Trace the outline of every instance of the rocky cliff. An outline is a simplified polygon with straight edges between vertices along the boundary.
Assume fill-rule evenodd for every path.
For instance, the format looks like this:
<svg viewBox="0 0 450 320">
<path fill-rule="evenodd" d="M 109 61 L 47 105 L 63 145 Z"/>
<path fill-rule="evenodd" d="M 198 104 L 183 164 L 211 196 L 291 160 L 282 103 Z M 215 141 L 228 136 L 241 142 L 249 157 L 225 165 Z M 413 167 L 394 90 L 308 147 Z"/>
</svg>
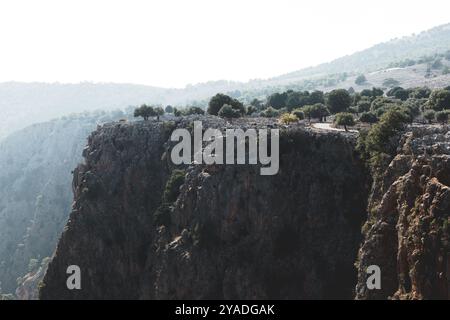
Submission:
<svg viewBox="0 0 450 320">
<path fill-rule="evenodd" d="M 92 133 L 84 153 L 85 162 L 74 171 L 73 189 L 75 200 L 69 220 L 44 279 L 40 293 L 42 299 L 325 299 L 333 298 L 382 299 L 446 299 L 448 295 L 448 248 L 450 201 L 450 138 L 447 127 L 415 128 L 409 130 L 398 142 L 398 148 L 389 165 L 373 170 L 371 174 L 354 149 L 356 137 L 347 134 L 316 132 L 296 126 L 282 129 L 280 137 L 280 172 L 274 176 L 261 176 L 257 165 L 195 165 L 176 167 L 171 163 L 169 155 L 173 143 L 168 140 L 172 130 L 177 127 L 192 128 L 192 118 L 169 123 L 144 122 L 108 124 Z M 67 267 L 73 263 L 81 268 L 82 290 L 67 290 Z M 381 270 L 381 290 L 368 290 L 366 268 L 377 264 Z M 233 125 L 216 118 L 202 118 L 211 127 L 249 127 L 263 124 L 249 120 L 235 121 Z M 262 123 L 272 128 L 277 124 Z"/>
<path fill-rule="evenodd" d="M 171 145 L 168 141 L 171 130 L 177 126 L 190 127 L 190 121 L 182 120 L 176 123 L 141 122 L 133 124 L 108 124 L 91 134 L 88 146 L 84 152 L 85 162 L 75 170 L 73 186 L 75 200 L 69 220 L 44 279 L 40 293 L 42 299 L 185 299 L 252 299 L 352 298 L 357 273 L 353 266 L 361 239 L 360 230 L 366 212 L 369 176 L 354 150 L 355 137 L 336 134 L 319 134 L 299 128 L 283 129 L 280 139 L 280 172 L 274 176 L 261 176 L 256 165 L 194 165 L 175 169 L 168 156 Z M 81 268 L 82 290 L 68 290 L 66 286 L 66 268 L 74 263 Z M 208 124 L 220 128 L 231 126 L 220 119 Z M 251 126 L 247 123 L 236 126 Z"/>
<path fill-rule="evenodd" d="M 359 251 L 357 264 L 358 270 L 358 282 L 355 295 L 359 299 L 450 299 L 448 288 L 449 265 L 450 173 L 450 133 L 448 127 L 435 127 L 425 128 L 413 128 L 403 136 L 399 143 L 397 154 L 386 168 L 375 176 L 368 208 L 368 220 L 363 229 L 365 238 Z M 368 290 L 366 284 L 366 268 L 371 265 L 378 265 L 381 270 L 381 290 Z"/>
</svg>

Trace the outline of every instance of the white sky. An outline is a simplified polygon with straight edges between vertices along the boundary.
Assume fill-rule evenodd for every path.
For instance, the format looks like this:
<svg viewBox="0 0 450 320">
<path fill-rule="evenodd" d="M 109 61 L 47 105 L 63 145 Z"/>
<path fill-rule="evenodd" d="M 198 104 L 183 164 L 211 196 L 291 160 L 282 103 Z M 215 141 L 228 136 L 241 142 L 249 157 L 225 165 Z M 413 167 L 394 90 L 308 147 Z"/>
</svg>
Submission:
<svg viewBox="0 0 450 320">
<path fill-rule="evenodd" d="M 183 87 L 187 84 L 223 79 L 245 81 L 249 79 L 271 77 L 330 60 L 371 46 L 379 42 L 425 30 L 438 25 L 450 22 L 450 0 L 407 1 L 403 0 L 314 0 L 310 1 L 280 0 L 156 0 L 0 0 L 0 81 L 78 82 L 83 81 L 136 83 L 168 87 Z"/>
</svg>

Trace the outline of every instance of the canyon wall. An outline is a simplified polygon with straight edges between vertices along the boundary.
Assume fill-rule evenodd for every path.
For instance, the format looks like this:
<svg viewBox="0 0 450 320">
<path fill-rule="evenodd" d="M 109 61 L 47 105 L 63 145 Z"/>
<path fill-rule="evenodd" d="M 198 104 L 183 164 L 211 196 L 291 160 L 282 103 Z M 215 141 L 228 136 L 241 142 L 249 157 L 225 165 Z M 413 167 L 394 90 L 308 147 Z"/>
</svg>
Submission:
<svg viewBox="0 0 450 320">
<path fill-rule="evenodd" d="M 356 294 L 357 299 L 448 299 L 449 246 L 450 184 L 450 134 L 448 126 L 443 127 L 413 128 L 400 139 L 397 153 L 389 165 L 375 176 L 368 208 L 368 218 L 363 230 L 365 238 L 359 251 L 357 265 L 359 273 Z M 381 290 L 368 290 L 366 284 L 366 268 L 371 265 L 378 265 L 381 270 Z"/>
<path fill-rule="evenodd" d="M 355 136 L 335 133 L 317 133 L 300 128 L 283 128 L 280 137 L 280 172 L 274 176 L 260 176 L 258 165 L 195 165 L 175 168 L 170 161 L 170 133 L 176 127 L 193 127 L 190 121 L 182 120 L 175 123 L 138 122 L 133 124 L 121 123 L 106 125 L 91 134 L 88 147 L 84 152 L 85 162 L 75 170 L 73 186 L 75 198 L 73 209 L 44 279 L 40 293 L 41 299 L 262 299 L 353 298 L 357 273 L 353 266 L 361 239 L 361 226 L 365 219 L 370 176 L 355 151 Z M 82 290 L 68 290 L 66 286 L 66 268 L 74 264 L 81 268 Z M 221 128 L 233 126 L 218 118 L 207 125 Z M 174 175 L 182 172 L 181 183 L 173 190 Z M 258 126 L 250 122 L 235 125 L 241 127 Z"/>
<path fill-rule="evenodd" d="M 75 197 L 71 214 L 41 287 L 40 299 L 376 299 L 448 299 L 448 250 L 450 199 L 450 139 L 448 127 L 428 127 L 410 128 L 399 138 L 397 151 L 385 165 L 371 170 L 356 151 L 356 136 L 348 133 L 319 132 L 297 126 L 280 128 L 280 170 L 276 176 L 261 176 L 259 165 L 192 165 L 174 166 L 170 160 L 170 151 L 174 144 L 168 138 L 175 128 L 192 129 L 192 117 L 169 122 L 116 123 L 105 125 L 92 133 L 83 155 L 86 161 L 74 171 L 73 190 Z M 245 120 L 228 123 L 215 117 L 198 117 L 207 122 L 207 127 L 225 128 L 278 127 L 269 120 Z M 67 290 L 67 267 L 74 264 L 81 268 L 82 290 Z M 367 267 L 377 265 L 381 270 L 381 289 L 369 290 L 366 284 L 368 278 Z"/>
</svg>

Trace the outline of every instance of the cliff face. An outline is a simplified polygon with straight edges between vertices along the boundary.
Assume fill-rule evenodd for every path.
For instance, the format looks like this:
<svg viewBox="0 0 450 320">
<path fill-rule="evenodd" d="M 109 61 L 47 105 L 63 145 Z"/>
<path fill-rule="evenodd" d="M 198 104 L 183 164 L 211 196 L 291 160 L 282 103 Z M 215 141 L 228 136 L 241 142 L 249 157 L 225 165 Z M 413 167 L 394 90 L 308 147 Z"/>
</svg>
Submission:
<svg viewBox="0 0 450 320">
<path fill-rule="evenodd" d="M 448 299 L 448 271 L 450 196 L 450 134 L 447 127 L 443 128 L 414 128 L 403 137 L 399 144 L 398 153 L 381 175 L 375 178 L 369 205 L 369 218 L 363 229 L 365 238 L 359 251 L 357 266 L 358 270 L 357 299 Z M 369 265 L 378 265 L 381 270 L 381 290 L 368 290 L 366 286 L 366 270 Z"/>
<path fill-rule="evenodd" d="M 94 132 L 89 138 L 89 145 L 83 152 L 86 162 L 74 171 L 73 189 L 75 200 L 67 225 L 58 244 L 56 252 L 44 281 L 46 286 L 41 290 L 42 298 L 138 298 L 141 277 L 148 251 L 152 249 L 152 238 L 153 232 L 152 213 L 158 206 L 165 181 L 167 177 L 167 170 L 161 162 L 163 147 L 168 135 L 164 128 L 153 124 L 140 125 L 116 124 Z M 83 271 L 82 290 L 70 292 L 66 290 L 66 268 L 74 263 Z"/>
<path fill-rule="evenodd" d="M 218 298 L 230 299 L 293 298 L 352 298 L 356 274 L 353 266 L 361 239 L 360 228 L 366 215 L 368 175 L 354 151 L 354 138 L 331 134 L 316 134 L 299 128 L 284 130 L 280 138 L 280 172 L 274 176 L 260 176 L 258 166 L 234 165 L 196 165 L 185 168 L 185 179 L 169 204 L 162 190 L 169 187 L 174 167 L 169 161 L 167 141 L 173 125 L 141 121 L 134 124 L 117 124 L 104 126 L 92 134 L 84 154 L 86 162 L 75 170 L 73 184 L 75 199 L 72 213 L 44 279 L 40 297 L 44 299 L 137 299 L 197 299 Z M 82 289 L 69 291 L 66 287 L 66 268 L 73 263 L 81 268 Z M 155 219 L 163 207 L 164 219 Z M 217 120 L 215 126 L 222 127 L 224 123 Z M 189 127 L 189 122 L 175 125 Z"/>
</svg>

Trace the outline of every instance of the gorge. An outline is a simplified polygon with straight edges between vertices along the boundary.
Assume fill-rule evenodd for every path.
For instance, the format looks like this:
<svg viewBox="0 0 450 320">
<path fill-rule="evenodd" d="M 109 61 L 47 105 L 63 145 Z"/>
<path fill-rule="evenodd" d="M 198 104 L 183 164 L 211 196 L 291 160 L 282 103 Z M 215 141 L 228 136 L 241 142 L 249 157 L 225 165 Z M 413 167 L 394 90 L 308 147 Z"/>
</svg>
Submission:
<svg viewBox="0 0 450 320">
<path fill-rule="evenodd" d="M 111 122 L 98 127 L 89 137 L 87 147 L 82 151 L 84 160 L 73 172 L 74 201 L 71 212 L 45 276 L 45 268 L 30 276 L 18 290 L 19 298 L 36 298 L 39 286 L 41 299 L 351 299 L 448 299 L 448 224 L 450 209 L 450 139 L 448 126 L 410 127 L 398 138 L 396 152 L 376 173 L 362 160 L 357 147 L 357 136 L 352 133 L 319 131 L 299 125 L 281 126 L 269 119 L 236 120 L 232 123 L 216 117 L 190 116 L 168 121 Z M 195 120 L 202 120 L 205 127 L 221 129 L 271 127 L 280 129 L 279 174 L 261 177 L 259 165 L 200 164 L 175 166 L 169 158 L 176 143 L 169 138 L 176 128 L 192 129 Z M 381 270 L 381 290 L 370 290 L 366 287 L 367 267 L 377 264 Z M 68 290 L 66 286 L 68 265 L 80 266 L 82 290 Z M 57 218 L 63 223 L 64 216 L 61 212 Z M 54 228 L 53 237 L 59 232 Z"/>
</svg>

